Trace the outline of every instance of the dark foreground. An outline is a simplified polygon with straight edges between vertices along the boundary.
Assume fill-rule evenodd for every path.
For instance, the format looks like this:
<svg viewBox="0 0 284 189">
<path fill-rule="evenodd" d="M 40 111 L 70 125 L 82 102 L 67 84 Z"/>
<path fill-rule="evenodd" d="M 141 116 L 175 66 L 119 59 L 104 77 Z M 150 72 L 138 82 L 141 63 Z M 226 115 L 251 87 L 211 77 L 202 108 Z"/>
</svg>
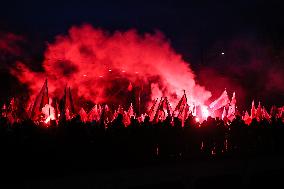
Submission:
<svg viewBox="0 0 284 189">
<path fill-rule="evenodd" d="M 265 186 L 270 187 L 277 184 L 283 185 L 281 181 L 283 176 L 284 166 L 283 160 L 284 154 L 284 128 L 283 123 L 276 120 L 269 122 L 253 122 L 255 125 L 245 126 L 242 121 L 236 119 L 228 126 L 217 120 L 210 120 L 202 125 L 189 124 L 182 128 L 177 121 L 173 127 L 166 122 L 156 124 L 146 123 L 139 124 L 133 120 L 133 124 L 126 128 L 117 120 L 107 128 L 101 125 L 85 124 L 76 119 L 57 126 L 47 128 L 34 125 L 32 122 L 26 121 L 20 124 L 6 125 L 2 122 L 0 131 L 1 167 L 1 188 L 15 187 L 20 188 L 209 188 L 235 188 L 255 186 Z"/>
</svg>

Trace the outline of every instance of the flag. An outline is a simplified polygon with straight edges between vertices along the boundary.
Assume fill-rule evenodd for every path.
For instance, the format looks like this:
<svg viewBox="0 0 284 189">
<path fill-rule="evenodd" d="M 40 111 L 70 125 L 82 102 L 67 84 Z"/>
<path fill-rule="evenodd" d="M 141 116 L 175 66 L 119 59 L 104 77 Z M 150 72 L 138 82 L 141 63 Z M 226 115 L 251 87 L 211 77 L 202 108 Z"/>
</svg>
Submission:
<svg viewBox="0 0 284 189">
<path fill-rule="evenodd" d="M 158 98 L 157 98 L 152 105 L 149 111 L 148 110 L 148 115 L 150 118 L 150 120 L 152 120 L 154 115 L 152 114 L 156 111 L 155 110 L 158 100 Z"/>
<path fill-rule="evenodd" d="M 184 105 L 181 111 L 180 110 L 178 116 L 177 117 L 181 120 L 182 124 L 182 128 L 184 125 L 184 123 L 188 116 L 189 108 L 189 106 L 186 102 L 185 107 Z"/>
<path fill-rule="evenodd" d="M 277 108 L 277 113 L 276 117 L 278 118 L 282 118 L 283 111 L 283 107 L 279 107 L 281 108 Z"/>
<path fill-rule="evenodd" d="M 133 89 L 132 83 L 130 82 L 127 89 L 129 90 L 127 91 L 132 91 Z"/>
<path fill-rule="evenodd" d="M 222 119 L 223 121 L 226 116 L 226 108 L 224 107 L 222 115 Z"/>
<path fill-rule="evenodd" d="M 156 123 L 159 120 L 164 120 L 169 116 L 171 116 L 171 109 L 169 103 L 167 99 L 167 97 L 166 97 L 163 99 L 162 97 L 159 104 L 155 115 L 154 120 Z"/>
<path fill-rule="evenodd" d="M 104 112 L 105 116 L 104 114 L 105 118 L 105 123 L 109 123 L 109 122 L 113 121 L 113 114 L 111 110 L 107 104 L 104 106 Z M 123 111 L 122 114 L 124 113 Z"/>
<path fill-rule="evenodd" d="M 166 110 L 167 114 L 166 117 L 169 116 L 171 116 L 171 111 L 172 113 L 171 107 L 167 98 L 166 96 L 165 98 L 164 101 L 165 99 Z"/>
<path fill-rule="evenodd" d="M 228 97 L 226 89 L 224 91 L 219 98 L 212 102 L 209 106 L 213 111 L 218 110 L 218 109 L 223 107 L 229 104 L 230 102 L 229 98 Z"/>
<path fill-rule="evenodd" d="M 235 118 L 236 104 L 235 92 L 234 92 L 231 100 L 228 112 L 228 115 L 227 116 L 230 121 L 231 121 Z"/>
<path fill-rule="evenodd" d="M 153 120 L 154 122 L 158 122 L 159 120 L 163 120 L 165 117 L 164 107 L 163 109 L 165 100 L 161 97 L 159 104 L 157 109 Z"/>
<path fill-rule="evenodd" d="M 235 92 L 233 92 L 233 95 L 230 103 L 232 106 L 232 104 L 236 105 L 236 99 Z"/>
<path fill-rule="evenodd" d="M 27 106 L 26 113 L 27 111 L 27 115 L 30 119 L 31 118 L 32 112 L 33 107 L 34 103 L 31 99 L 29 103 Z"/>
<path fill-rule="evenodd" d="M 280 108 L 280 113 L 279 114 L 280 118 L 283 118 L 284 119 L 284 106 Z M 282 121 L 284 122 L 284 120 Z"/>
<path fill-rule="evenodd" d="M 123 122 L 125 126 L 129 126 L 131 122 L 130 116 L 129 113 L 130 112 L 124 111 L 123 116 Z"/>
<path fill-rule="evenodd" d="M 112 122 L 113 116 L 111 112 L 109 107 L 107 106 L 109 105 L 104 105 L 101 109 L 100 117 L 99 122 L 100 120 L 100 124 L 108 124 L 111 120 Z"/>
<path fill-rule="evenodd" d="M 262 118 L 262 110 L 260 102 L 260 100 L 257 108 L 256 111 L 256 117 L 259 122 Z"/>
<path fill-rule="evenodd" d="M 248 113 L 246 110 L 244 117 L 243 115 L 243 119 L 245 123 L 245 124 L 250 125 L 250 124 L 252 120 L 251 115 L 250 117 Z"/>
<path fill-rule="evenodd" d="M 88 116 L 85 110 L 83 109 L 85 108 L 81 108 L 79 112 L 80 118 L 81 116 L 81 121 L 83 122 L 87 122 L 88 120 Z"/>
<path fill-rule="evenodd" d="M 60 114 L 62 118 L 64 118 L 68 120 L 72 119 L 72 118 L 75 113 L 74 104 L 73 105 L 73 100 L 70 87 L 66 88 L 68 87 L 66 86 L 64 91 L 64 95 L 62 100 L 61 101 L 61 110 Z"/>
<path fill-rule="evenodd" d="M 94 120 L 98 121 L 100 119 L 99 110 L 98 112 L 98 107 L 96 104 L 91 110 L 88 115 L 89 122 L 90 121 L 94 121 Z"/>
<path fill-rule="evenodd" d="M 67 88 L 66 86 L 65 91 L 65 109 L 66 109 L 68 108 L 71 113 L 74 114 L 75 112 L 75 110 L 72 96 L 71 89 L 70 87 Z"/>
<path fill-rule="evenodd" d="M 117 111 L 118 114 L 122 114 L 123 115 L 124 114 L 124 110 L 122 106 L 120 105 L 119 104 Z"/>
<path fill-rule="evenodd" d="M 254 103 L 254 99 L 252 102 L 251 113 L 251 119 L 255 118 L 256 116 L 256 111 Z"/>
<path fill-rule="evenodd" d="M 51 105 L 54 107 L 55 117 L 55 118 L 57 121 L 60 116 L 60 113 L 58 101 L 55 97 L 52 101 Z"/>
<path fill-rule="evenodd" d="M 36 98 L 32 109 L 31 116 L 32 119 L 37 119 L 37 118 L 42 112 L 42 108 L 47 104 L 49 104 L 48 90 L 47 79 L 46 79 L 42 87 L 42 88 Z"/>
<path fill-rule="evenodd" d="M 271 116 L 276 118 L 277 116 L 277 107 L 274 105 L 273 105 L 270 110 L 270 114 Z"/>
<path fill-rule="evenodd" d="M 179 115 L 184 110 L 187 103 L 187 98 L 184 90 L 184 93 L 182 97 L 178 103 L 173 113 L 173 117 L 175 117 Z"/>
<path fill-rule="evenodd" d="M 262 117 L 268 120 L 270 120 L 270 116 L 271 117 L 264 106 L 263 105 L 262 112 Z"/>
<path fill-rule="evenodd" d="M 134 112 L 132 103 L 131 102 L 129 109 L 128 108 L 128 113 L 129 117 L 134 116 Z"/>
</svg>

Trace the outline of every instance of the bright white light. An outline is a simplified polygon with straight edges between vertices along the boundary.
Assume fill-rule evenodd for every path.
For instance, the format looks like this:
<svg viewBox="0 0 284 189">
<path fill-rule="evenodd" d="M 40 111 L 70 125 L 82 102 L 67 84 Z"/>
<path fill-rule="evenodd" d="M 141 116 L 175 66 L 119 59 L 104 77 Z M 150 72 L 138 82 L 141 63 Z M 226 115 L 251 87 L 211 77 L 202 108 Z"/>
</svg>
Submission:
<svg viewBox="0 0 284 189">
<path fill-rule="evenodd" d="M 209 115 L 209 112 L 207 107 L 205 106 L 201 106 L 201 111 L 203 119 L 204 117 L 206 120 Z"/>
<path fill-rule="evenodd" d="M 44 122 L 47 124 L 50 120 L 52 118 L 48 117 Z"/>
<path fill-rule="evenodd" d="M 53 107 L 49 104 L 46 104 L 42 109 L 42 113 L 45 115 L 46 119 L 44 122 L 47 124 L 50 120 L 55 120 L 55 111 Z"/>
<path fill-rule="evenodd" d="M 220 54 L 224 55 L 226 53 L 223 52 Z"/>
<path fill-rule="evenodd" d="M 82 76 L 86 77 L 88 75 L 85 74 Z"/>
<path fill-rule="evenodd" d="M 109 73 L 110 72 L 113 70 L 109 69 Z"/>
</svg>

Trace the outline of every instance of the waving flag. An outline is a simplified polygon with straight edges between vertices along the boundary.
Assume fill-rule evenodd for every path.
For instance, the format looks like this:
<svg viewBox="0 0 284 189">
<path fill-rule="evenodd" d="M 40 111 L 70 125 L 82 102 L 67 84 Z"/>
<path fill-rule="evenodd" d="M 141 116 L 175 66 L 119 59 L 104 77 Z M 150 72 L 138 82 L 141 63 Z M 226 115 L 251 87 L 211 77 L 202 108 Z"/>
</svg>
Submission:
<svg viewBox="0 0 284 189">
<path fill-rule="evenodd" d="M 229 104 L 230 102 L 229 98 L 228 97 L 226 89 L 224 91 L 218 99 L 212 102 L 209 106 L 213 111 L 217 110 Z"/>
<path fill-rule="evenodd" d="M 91 110 L 88 115 L 89 122 L 90 121 L 95 121 L 93 120 L 98 121 L 100 118 L 100 113 L 98 107 L 98 105 L 95 105 Z"/>
<path fill-rule="evenodd" d="M 81 116 L 81 121 L 83 122 L 87 122 L 88 120 L 88 116 L 85 110 L 83 109 L 85 108 L 81 108 L 79 112 L 80 118 Z"/>
<path fill-rule="evenodd" d="M 262 110 L 260 102 L 260 100 L 256 111 L 256 116 L 258 121 L 260 121 L 262 118 Z"/>
<path fill-rule="evenodd" d="M 254 100 L 252 101 L 251 114 L 251 119 L 255 118 L 256 116 L 256 110 L 254 102 Z"/>
<path fill-rule="evenodd" d="M 232 98 L 232 100 L 231 100 L 228 112 L 228 115 L 227 116 L 230 121 L 231 121 L 235 118 L 236 106 L 236 100 L 235 93 L 234 91 Z"/>
<path fill-rule="evenodd" d="M 268 120 L 271 118 L 271 117 L 264 106 L 263 105 L 262 112 L 262 117 Z"/>
<path fill-rule="evenodd" d="M 182 97 L 174 110 L 173 115 L 173 117 L 175 117 L 179 116 L 186 107 L 185 107 L 187 104 L 187 98 L 184 90 L 184 93 Z"/>
<path fill-rule="evenodd" d="M 244 117 L 243 115 L 243 119 L 245 123 L 245 124 L 250 125 L 250 124 L 252 120 L 251 115 L 250 117 L 248 113 L 246 110 Z"/>
<path fill-rule="evenodd" d="M 46 79 L 39 94 L 37 96 L 32 109 L 31 116 L 32 119 L 36 119 L 39 114 L 40 116 L 43 107 L 47 104 L 49 104 L 48 90 L 47 79 Z"/>
<path fill-rule="evenodd" d="M 224 106 L 222 116 L 222 120 L 224 120 L 224 119 L 227 115 L 226 114 L 226 110 Z"/>
<path fill-rule="evenodd" d="M 148 113 L 148 115 L 150 118 L 150 120 L 153 120 L 155 111 L 156 105 L 158 101 L 158 97 L 154 102 L 150 109 Z"/>
<path fill-rule="evenodd" d="M 130 82 L 127 88 L 129 90 L 127 91 L 132 91 L 133 87 L 131 82 Z"/>
</svg>

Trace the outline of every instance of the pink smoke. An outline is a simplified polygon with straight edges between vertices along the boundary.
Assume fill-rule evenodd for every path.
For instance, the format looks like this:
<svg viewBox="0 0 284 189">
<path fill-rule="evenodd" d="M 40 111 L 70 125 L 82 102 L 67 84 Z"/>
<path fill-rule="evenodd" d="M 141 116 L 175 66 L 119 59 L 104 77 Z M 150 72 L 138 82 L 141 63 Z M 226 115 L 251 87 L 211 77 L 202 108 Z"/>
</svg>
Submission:
<svg viewBox="0 0 284 189">
<path fill-rule="evenodd" d="M 45 79 L 48 78 L 49 94 L 60 98 L 63 94 L 63 90 L 66 85 L 71 87 L 75 98 L 82 98 L 97 103 L 123 103 L 129 92 L 128 87 L 130 82 L 136 92 L 139 91 L 146 96 L 143 103 L 146 105 L 153 99 L 159 98 L 166 95 L 171 103 L 175 104 L 183 94 L 183 90 L 186 90 L 189 102 L 193 102 L 196 104 L 203 104 L 210 98 L 211 93 L 195 82 L 195 76 L 188 63 L 183 60 L 180 54 L 176 53 L 171 47 L 170 44 L 161 33 L 149 34 L 140 35 L 134 30 L 124 31 L 126 32 L 118 31 L 110 33 L 101 29 L 94 28 L 90 25 L 84 25 L 79 27 L 75 26 L 70 29 L 68 35 L 60 35 L 56 36 L 55 41 L 48 44 L 43 64 L 44 72 L 33 72 L 22 63 L 18 63 L 17 69 L 12 69 L 11 73 L 15 76 L 23 83 L 28 85 L 32 98 L 36 95 L 40 89 Z"/>
</svg>

